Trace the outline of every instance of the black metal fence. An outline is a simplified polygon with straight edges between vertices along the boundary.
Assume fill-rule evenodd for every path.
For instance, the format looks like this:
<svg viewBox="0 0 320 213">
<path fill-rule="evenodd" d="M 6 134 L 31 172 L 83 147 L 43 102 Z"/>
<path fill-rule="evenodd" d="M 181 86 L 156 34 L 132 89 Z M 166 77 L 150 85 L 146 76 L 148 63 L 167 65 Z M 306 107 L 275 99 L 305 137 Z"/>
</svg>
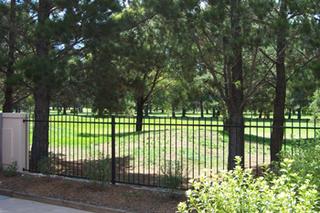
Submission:
<svg viewBox="0 0 320 213">
<path fill-rule="evenodd" d="M 37 172 L 105 181 L 162 187 L 189 188 L 188 180 L 198 177 L 206 173 L 215 173 L 227 169 L 228 149 L 229 138 L 227 128 L 244 128 L 245 152 L 245 167 L 257 168 L 270 162 L 270 139 L 272 128 L 272 121 L 265 119 L 245 119 L 245 127 L 225 126 L 222 119 L 214 118 L 172 118 L 150 117 L 144 118 L 143 129 L 139 132 L 135 132 L 135 117 L 127 117 L 96 118 L 83 115 L 74 115 L 70 116 L 52 115 L 49 121 L 49 157 L 38 162 L 30 162 L 30 168 L 37 168 L 32 172 Z M 320 127 L 315 120 L 303 119 L 305 120 L 287 120 L 284 127 L 284 150 L 294 152 L 299 147 L 306 143 L 315 143 Z M 30 124 L 29 131 L 30 151 L 32 144 L 33 127 L 35 122 L 46 122 L 31 119 L 24 121 Z"/>
</svg>

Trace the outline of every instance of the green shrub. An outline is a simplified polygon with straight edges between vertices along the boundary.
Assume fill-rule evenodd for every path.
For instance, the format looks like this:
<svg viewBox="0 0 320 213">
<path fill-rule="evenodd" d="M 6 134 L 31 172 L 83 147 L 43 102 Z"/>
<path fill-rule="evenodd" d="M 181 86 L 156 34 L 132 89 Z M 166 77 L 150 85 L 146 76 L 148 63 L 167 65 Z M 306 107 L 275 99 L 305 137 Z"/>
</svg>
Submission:
<svg viewBox="0 0 320 213">
<path fill-rule="evenodd" d="M 182 183 L 182 174 L 181 165 L 180 161 L 174 160 L 167 160 L 166 162 L 166 166 L 162 166 L 161 169 L 162 176 L 162 180 L 165 184 L 165 186 L 172 189 L 176 189 L 180 187 Z"/>
<path fill-rule="evenodd" d="M 50 156 L 48 157 L 42 158 L 38 163 L 38 171 L 43 174 L 48 174 L 46 175 L 54 174 L 55 172 L 55 168 L 53 164 L 51 162 L 53 161 Z"/>
<path fill-rule="evenodd" d="M 103 154 L 99 153 L 98 159 L 96 160 L 86 161 L 84 165 L 84 173 L 85 175 L 88 179 L 100 184 L 104 185 L 110 182 L 111 178 L 111 163 L 110 159 L 104 156 Z"/>
<path fill-rule="evenodd" d="M 284 160 L 281 166 L 280 175 L 276 176 L 270 173 L 266 174 L 266 177 L 261 177 L 255 178 L 249 169 L 243 170 L 240 166 L 240 161 L 237 157 L 237 165 L 235 170 L 219 174 L 212 177 L 203 177 L 198 180 L 192 182 L 193 189 L 186 192 L 188 200 L 179 204 L 178 208 L 178 212 L 226 212 L 230 213 L 237 212 L 314 212 L 315 210 L 318 194 L 314 186 L 310 184 L 310 175 L 302 177 L 292 171 L 292 160 Z"/>
<path fill-rule="evenodd" d="M 12 177 L 17 175 L 18 174 L 17 171 L 17 162 L 15 162 L 17 161 L 13 162 L 9 165 L 3 168 L 3 175 L 7 177 Z"/>
<path fill-rule="evenodd" d="M 309 174 L 311 175 L 311 183 L 316 185 L 319 192 L 320 192 L 320 143 L 318 142 L 310 142 L 306 143 L 301 143 L 301 145 L 293 154 L 291 153 L 282 153 L 282 158 L 288 158 L 293 159 L 292 168 L 291 166 L 292 171 L 293 171 L 303 177 Z"/>
<path fill-rule="evenodd" d="M 319 89 L 315 91 L 312 98 L 312 101 L 309 107 L 309 110 L 313 115 L 315 119 L 319 118 L 320 110 L 320 89 Z"/>
</svg>

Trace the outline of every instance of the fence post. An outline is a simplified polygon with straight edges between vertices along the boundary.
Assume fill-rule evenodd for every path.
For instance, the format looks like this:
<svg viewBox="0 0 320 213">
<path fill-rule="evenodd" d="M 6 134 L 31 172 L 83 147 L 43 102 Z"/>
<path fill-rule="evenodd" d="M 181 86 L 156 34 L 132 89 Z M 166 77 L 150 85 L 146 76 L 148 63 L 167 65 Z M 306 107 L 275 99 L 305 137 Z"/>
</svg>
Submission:
<svg viewBox="0 0 320 213">
<path fill-rule="evenodd" d="M 115 146 L 115 124 L 116 126 L 115 120 L 115 116 L 112 116 L 111 121 L 111 131 L 112 137 L 111 135 L 112 139 L 111 143 L 112 149 L 112 172 L 111 183 L 114 184 L 115 184 L 116 174 L 115 175 L 116 171 L 116 163 Z"/>
</svg>

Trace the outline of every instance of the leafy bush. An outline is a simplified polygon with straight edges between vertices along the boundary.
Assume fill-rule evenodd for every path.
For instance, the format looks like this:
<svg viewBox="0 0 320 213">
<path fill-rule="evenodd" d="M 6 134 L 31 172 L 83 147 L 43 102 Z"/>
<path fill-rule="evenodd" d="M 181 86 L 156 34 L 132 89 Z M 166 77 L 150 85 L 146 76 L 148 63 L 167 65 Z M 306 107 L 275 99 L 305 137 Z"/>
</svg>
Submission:
<svg viewBox="0 0 320 213">
<path fill-rule="evenodd" d="M 84 167 L 84 173 L 87 178 L 97 183 L 104 185 L 110 182 L 111 178 L 111 163 L 110 159 L 104 156 L 103 154 L 99 153 L 98 159 L 97 160 L 87 161 L 85 162 Z"/>
<path fill-rule="evenodd" d="M 265 177 L 261 177 L 255 178 L 250 169 L 243 170 L 240 166 L 240 161 L 237 157 L 237 165 L 235 170 L 219 174 L 212 177 L 203 177 L 192 183 L 193 189 L 187 192 L 187 202 L 180 203 L 178 207 L 178 212 L 266 212 L 315 212 L 318 194 L 316 188 L 310 182 L 310 176 L 301 177 L 296 173 L 292 171 L 292 160 L 284 160 L 281 166 L 280 175 L 276 176 L 268 172 Z"/>
<path fill-rule="evenodd" d="M 320 112 L 320 89 L 319 89 L 315 91 L 313 95 L 311 105 L 310 103 L 309 109 L 316 119 L 317 117 L 318 119 Z"/>
<path fill-rule="evenodd" d="M 167 160 L 166 162 L 166 166 L 162 166 L 161 169 L 162 176 L 163 182 L 165 182 L 166 187 L 173 189 L 176 189 L 180 187 L 182 183 L 182 174 L 181 165 L 180 161 L 174 160 Z"/>
<path fill-rule="evenodd" d="M 282 153 L 282 157 L 284 158 L 288 158 L 293 159 L 291 170 L 303 177 L 308 175 L 309 174 L 311 175 L 310 179 L 311 183 L 316 185 L 319 192 L 320 192 L 320 178 L 319 180 L 320 174 L 320 143 L 318 142 L 310 142 L 306 143 L 301 143 L 301 147 L 296 150 L 293 154 L 291 153 Z"/>
<path fill-rule="evenodd" d="M 12 177 L 17 175 L 18 174 L 17 171 L 17 162 L 15 161 L 16 162 L 11 162 L 13 163 L 3 168 L 3 175 L 7 177 Z"/>
<path fill-rule="evenodd" d="M 54 174 L 55 172 L 55 168 L 53 164 L 51 162 L 53 161 L 50 156 L 49 157 L 43 158 L 38 162 L 38 171 L 43 174 Z"/>
</svg>

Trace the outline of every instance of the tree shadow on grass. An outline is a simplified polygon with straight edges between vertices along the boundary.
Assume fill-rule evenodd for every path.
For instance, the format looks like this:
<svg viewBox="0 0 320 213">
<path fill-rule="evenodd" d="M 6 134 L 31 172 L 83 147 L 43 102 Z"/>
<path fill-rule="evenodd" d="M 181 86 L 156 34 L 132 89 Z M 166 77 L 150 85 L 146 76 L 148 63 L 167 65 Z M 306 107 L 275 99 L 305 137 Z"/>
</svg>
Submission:
<svg viewBox="0 0 320 213">
<path fill-rule="evenodd" d="M 293 138 L 289 139 L 285 138 L 283 139 L 283 143 L 284 145 L 293 146 L 301 146 L 305 144 L 309 144 L 313 142 L 314 142 L 314 138 Z M 244 137 L 246 142 L 251 143 L 255 143 L 259 144 L 270 145 L 271 144 L 271 140 L 270 137 L 265 137 L 249 134 L 245 134 L 245 136 Z"/>
<path fill-rule="evenodd" d="M 254 134 L 244 134 L 244 138 L 245 142 L 253 144 L 270 145 L 271 141 L 270 136 L 268 137 L 259 136 Z M 315 139 L 314 138 L 310 138 L 290 139 L 284 138 L 283 143 L 284 145 L 293 146 L 298 146 L 314 142 Z M 226 140 L 227 142 L 228 140 L 229 135 L 227 131 L 218 131 L 220 135 L 223 135 Z"/>
<path fill-rule="evenodd" d="M 140 135 L 147 134 L 153 135 L 154 134 L 166 131 L 167 130 L 143 130 L 145 131 L 135 132 L 137 131 L 126 132 L 116 133 L 115 136 L 118 137 L 138 136 Z M 108 133 L 107 134 L 95 133 L 79 133 L 78 132 L 77 137 L 89 138 L 104 137 L 112 137 L 112 134 Z"/>
<path fill-rule="evenodd" d="M 105 183 L 110 183 L 112 175 L 112 159 L 109 157 L 105 157 L 93 159 L 79 160 L 68 160 L 66 155 L 62 154 L 58 154 L 50 153 L 47 161 L 43 164 L 41 169 L 45 170 L 30 170 L 30 172 L 39 173 L 69 177 L 92 180 L 92 181 L 97 182 L 101 181 Z M 115 179 L 116 183 L 123 183 L 128 184 L 149 186 L 169 188 L 167 187 L 171 185 L 168 181 L 173 178 L 166 174 L 153 172 L 154 170 L 149 171 L 146 167 L 143 171 L 141 166 L 139 173 L 137 168 L 133 168 L 134 161 L 132 157 L 128 156 L 123 157 L 116 157 L 115 160 L 116 165 L 115 170 Z M 183 176 L 179 176 L 180 183 L 174 188 L 181 189 L 187 189 L 188 179 Z M 45 165 L 48 167 L 44 169 Z"/>
</svg>

